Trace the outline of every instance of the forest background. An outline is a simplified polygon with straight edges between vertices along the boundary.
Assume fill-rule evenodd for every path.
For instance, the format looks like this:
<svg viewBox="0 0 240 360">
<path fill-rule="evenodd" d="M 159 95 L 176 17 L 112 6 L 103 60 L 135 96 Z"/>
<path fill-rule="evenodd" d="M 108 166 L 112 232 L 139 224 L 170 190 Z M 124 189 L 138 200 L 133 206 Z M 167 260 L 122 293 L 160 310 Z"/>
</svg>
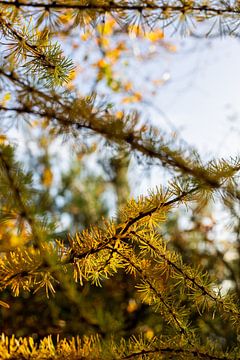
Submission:
<svg viewBox="0 0 240 360">
<path fill-rule="evenodd" d="M 239 161 L 237 157 L 239 133 L 237 56 L 219 61 L 217 54 L 239 51 L 235 14 L 238 10 L 237 1 L 225 21 L 215 23 L 215 15 L 204 8 L 195 14 L 192 2 L 178 1 L 172 16 L 170 4 L 166 28 L 137 9 L 111 14 L 111 3 L 93 4 L 94 10 L 71 9 L 72 2 L 61 2 L 62 9 L 56 8 L 58 3 L 44 2 L 44 6 L 32 7 L 27 1 L 22 3 L 1 1 L 2 56 L 0 73 L 1 85 L 1 266 L 1 351 L 6 358 L 109 358 L 201 358 L 218 359 L 239 358 L 239 314 L 238 303 L 240 291 L 239 272 L 239 186 L 238 179 Z M 199 59 L 201 54 L 210 62 L 216 56 L 215 75 L 209 77 L 204 88 L 202 84 L 207 65 Z M 65 53 L 72 61 L 64 57 L 56 42 L 60 43 Z M 188 18 L 196 19 L 197 27 L 192 26 Z M 199 141 L 200 155 L 194 146 Z M 86 6 L 77 0 L 73 5 Z M 233 5 L 223 2 L 221 8 Z M 217 16 L 221 19 L 222 13 L 218 9 Z M 222 35 L 236 38 L 221 39 Z"/>
</svg>

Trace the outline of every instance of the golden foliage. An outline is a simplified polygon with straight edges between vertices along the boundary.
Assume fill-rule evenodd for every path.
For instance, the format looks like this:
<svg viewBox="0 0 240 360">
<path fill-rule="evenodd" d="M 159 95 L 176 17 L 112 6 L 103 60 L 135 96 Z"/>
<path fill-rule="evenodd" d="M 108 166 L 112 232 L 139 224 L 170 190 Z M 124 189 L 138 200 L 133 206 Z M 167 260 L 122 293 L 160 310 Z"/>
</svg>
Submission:
<svg viewBox="0 0 240 360">
<path fill-rule="evenodd" d="M 217 345 L 211 340 L 204 346 L 197 340 L 202 324 L 193 325 L 191 316 L 198 313 L 200 318 L 209 323 L 216 317 L 221 326 L 227 325 L 238 341 L 240 326 L 240 311 L 237 296 L 233 291 L 223 296 L 214 277 L 196 264 L 187 261 L 167 242 L 161 231 L 174 207 L 194 201 L 199 209 L 210 199 L 219 196 L 226 203 L 239 202 L 238 176 L 240 165 L 240 159 L 213 161 L 204 164 L 195 150 L 184 148 L 176 143 L 175 138 L 169 139 L 156 128 L 142 122 L 137 112 L 126 114 L 122 111 L 113 111 L 111 105 L 99 103 L 96 95 L 81 97 L 73 86 L 79 68 L 74 69 L 72 61 L 64 56 L 59 44 L 51 40 L 57 32 L 66 37 L 79 25 L 85 32 L 78 37 L 83 42 L 88 42 L 93 27 L 98 35 L 97 44 L 102 55 L 94 64 L 97 74 L 97 82 L 103 79 L 113 91 L 123 90 L 126 94 L 123 99 L 124 103 L 142 102 L 143 96 L 130 81 L 122 82 L 116 76 L 114 65 L 119 62 L 126 48 L 124 40 L 114 44 L 109 40 L 116 31 L 130 31 L 130 39 L 144 39 L 154 47 L 159 42 L 170 51 L 175 51 L 174 45 L 164 42 L 164 27 L 173 23 L 184 33 L 193 31 L 186 24 L 199 22 L 200 17 L 224 20 L 221 24 L 223 33 L 237 33 L 239 26 L 239 2 L 207 2 L 187 0 L 174 2 L 144 1 L 129 2 L 91 1 L 33 2 L 0 0 L 0 29 L 6 51 L 0 69 L 1 88 L 5 91 L 0 100 L 0 107 L 3 123 L 9 121 L 9 114 L 27 120 L 37 132 L 39 128 L 47 133 L 40 137 L 39 144 L 46 154 L 51 139 L 60 134 L 74 139 L 83 144 L 91 135 L 95 141 L 88 152 L 96 150 L 96 137 L 149 161 L 149 163 L 157 163 L 173 171 L 178 176 L 165 188 L 160 187 L 147 196 L 131 199 L 119 210 L 117 221 L 104 219 L 97 224 L 71 235 L 62 235 L 62 242 L 54 233 L 55 224 L 41 209 L 40 190 L 34 188 L 32 174 L 24 170 L 22 164 L 17 161 L 14 147 L 8 144 L 8 139 L 4 134 L 0 134 L 0 290 L 10 291 L 14 296 L 44 291 L 47 297 L 56 295 L 59 284 L 69 289 L 71 280 L 83 288 L 87 283 L 91 288 L 104 286 L 109 278 L 113 281 L 120 273 L 131 279 L 135 292 L 126 309 L 127 313 L 134 315 L 142 304 L 157 313 L 169 333 L 169 337 L 155 337 L 152 327 L 146 327 L 143 336 L 133 337 L 128 341 L 102 340 L 97 336 L 67 339 L 46 337 L 36 343 L 32 337 L 18 339 L 2 335 L 0 341 L 0 356 L 4 359 L 73 359 L 86 358 L 93 359 L 170 358 L 239 359 L 239 345 L 233 351 L 223 352 L 220 341 Z M 48 193 L 53 185 L 53 172 L 48 160 L 42 162 L 41 184 Z M 0 306 L 11 312 L 10 305 L 2 298 Z M 69 80 L 72 81 L 63 89 L 58 86 Z M 71 298 L 76 304 L 76 292 L 72 291 Z M 163 29 L 153 29 L 159 21 Z M 73 41 L 73 49 L 78 49 L 78 43 Z M 68 275 L 69 284 L 64 280 Z"/>
</svg>

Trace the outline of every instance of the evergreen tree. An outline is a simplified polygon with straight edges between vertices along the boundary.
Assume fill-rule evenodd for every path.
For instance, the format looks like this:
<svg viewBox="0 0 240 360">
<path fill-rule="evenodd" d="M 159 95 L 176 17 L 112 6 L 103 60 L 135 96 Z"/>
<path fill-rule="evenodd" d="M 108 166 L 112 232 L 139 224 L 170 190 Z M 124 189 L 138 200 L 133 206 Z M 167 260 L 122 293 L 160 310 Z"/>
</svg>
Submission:
<svg viewBox="0 0 240 360">
<path fill-rule="evenodd" d="M 142 101 L 142 95 L 116 76 L 114 67 L 127 45 L 120 38 L 112 49 L 111 39 L 129 32 L 143 38 L 164 40 L 164 28 L 168 25 L 190 35 L 198 28 L 209 36 L 219 34 L 238 34 L 240 7 L 239 1 L 117 1 L 0 1 L 0 23 L 2 56 L 0 67 L 1 104 L 0 171 L 0 256 L 1 321 L 0 356 L 4 359 L 166 359 L 196 358 L 211 359 L 239 359 L 240 310 L 239 306 L 240 284 L 239 264 L 240 260 L 239 179 L 240 158 L 203 161 L 197 151 L 160 132 L 158 128 L 143 122 L 138 111 L 124 111 L 102 99 L 103 83 L 112 93 L 122 94 L 125 102 Z M 79 51 L 79 45 L 72 42 L 80 34 L 84 38 L 96 35 L 101 57 L 97 62 L 97 75 L 88 95 L 81 95 L 74 81 L 77 71 L 72 60 L 65 56 L 58 41 L 65 41 L 65 48 Z M 135 200 L 131 198 L 127 175 L 130 161 L 134 155 L 139 162 L 168 169 L 174 175 L 166 187 L 160 184 L 156 190 Z M 215 222 L 211 212 L 211 202 L 216 199 L 221 202 L 231 221 L 234 241 L 230 244 L 226 241 L 221 249 L 212 238 Z M 11 130 L 21 122 L 27 141 L 24 162 L 11 139 Z M 57 153 L 61 146 L 69 152 L 69 143 L 76 153 L 67 157 L 75 160 L 63 171 Z M 115 197 L 116 216 L 111 220 L 109 200 Z M 182 211 L 188 219 L 189 228 L 181 229 Z M 232 256 L 227 260 L 224 251 L 232 246 Z M 225 280 L 230 284 L 226 294 L 222 290 Z M 89 158 L 95 163 L 95 172 L 88 166 Z M 38 149 L 35 155 L 31 153 L 31 143 Z"/>
</svg>

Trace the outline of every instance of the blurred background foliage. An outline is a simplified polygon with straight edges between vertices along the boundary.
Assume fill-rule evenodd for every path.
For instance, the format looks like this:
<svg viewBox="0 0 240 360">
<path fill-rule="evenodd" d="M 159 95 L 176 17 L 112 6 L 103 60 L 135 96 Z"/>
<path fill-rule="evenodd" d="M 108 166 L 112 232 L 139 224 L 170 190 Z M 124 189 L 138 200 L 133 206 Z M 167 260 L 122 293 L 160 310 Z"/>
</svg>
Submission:
<svg viewBox="0 0 240 360">
<path fill-rule="evenodd" d="M 13 126 L 8 129 L 3 127 L 0 141 L 7 144 L 10 140 L 20 144 L 17 156 L 28 170 L 32 170 L 34 185 L 40 192 L 34 199 L 39 215 L 44 215 L 57 225 L 53 230 L 56 238 L 63 239 L 67 236 L 99 222 L 104 217 L 113 216 L 118 222 L 118 209 L 122 207 L 131 196 L 131 178 L 134 178 L 134 165 L 132 155 L 119 145 L 107 150 L 94 138 L 87 139 L 84 143 L 74 143 L 64 134 L 58 139 L 53 131 L 49 133 L 48 122 L 44 117 L 34 121 L 30 127 L 24 123 L 20 124 L 21 132 L 17 136 Z M 36 293 L 22 291 L 18 297 L 14 297 L 8 289 L 1 293 L 1 299 L 10 305 L 10 310 L 3 307 L 0 311 L 1 331 L 8 335 L 25 336 L 29 335 L 38 340 L 49 334 L 59 334 L 63 337 L 99 333 L 105 340 L 113 335 L 118 339 L 142 333 L 150 341 L 155 335 L 166 334 L 170 331 L 164 320 L 148 306 L 140 302 L 136 292 L 134 279 L 121 271 L 112 279 L 103 281 L 102 287 L 93 286 L 87 283 L 81 286 L 71 280 L 71 274 L 67 272 L 59 275 L 55 296 L 46 297 L 44 288 Z M 55 22 L 53 13 L 47 26 L 52 26 L 52 32 L 71 56 L 77 66 L 71 73 L 69 82 L 65 85 L 66 89 L 83 95 L 96 91 L 98 99 L 109 101 L 109 111 L 114 111 L 116 117 L 121 119 L 123 113 L 137 107 L 139 112 L 169 79 L 165 72 L 161 78 L 156 78 L 153 70 L 147 81 L 139 75 L 150 64 L 152 59 L 160 56 L 165 52 L 175 53 L 177 49 L 173 41 L 167 41 L 162 30 L 144 30 L 137 24 L 123 30 L 112 17 L 107 17 L 92 30 L 88 28 L 80 32 L 73 28 L 66 12 L 61 17 L 57 16 Z M 186 264 L 197 264 L 207 270 L 224 292 L 228 289 L 240 295 L 240 225 L 238 204 L 228 201 L 223 213 L 231 222 L 228 232 L 224 233 L 220 241 L 215 241 L 218 225 L 213 210 L 213 203 L 207 202 L 202 206 L 193 206 L 186 211 L 182 207 L 171 213 L 167 220 L 159 229 L 173 250 L 178 250 Z M 221 340 L 224 350 L 230 347 L 237 341 L 231 327 L 223 327 L 219 318 L 214 321 L 206 316 L 203 318 L 196 310 L 191 313 L 191 324 L 202 329 L 199 335 L 203 344 L 210 335 L 213 340 Z M 0 227 L 0 249 L 19 246 L 25 237 L 26 226 L 16 228 L 17 218 L 2 221 Z M 1 94 L 1 105 L 6 106 L 11 100 L 12 94 L 8 91 Z M 46 20 L 44 16 L 37 19 L 39 28 L 44 27 Z M 171 134 L 173 141 L 178 135 L 173 128 Z M 161 280 L 163 288 L 167 279 L 163 276 Z M 186 307 L 191 306 L 186 300 Z"/>
</svg>

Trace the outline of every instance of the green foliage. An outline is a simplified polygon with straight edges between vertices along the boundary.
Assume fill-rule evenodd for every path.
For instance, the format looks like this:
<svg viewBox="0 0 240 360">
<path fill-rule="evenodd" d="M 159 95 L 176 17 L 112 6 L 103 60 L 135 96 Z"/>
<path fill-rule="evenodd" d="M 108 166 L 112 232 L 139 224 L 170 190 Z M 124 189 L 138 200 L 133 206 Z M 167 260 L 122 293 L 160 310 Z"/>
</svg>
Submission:
<svg viewBox="0 0 240 360">
<path fill-rule="evenodd" d="M 53 38 L 59 34 L 70 38 L 79 26 L 85 30 L 96 27 L 108 13 L 122 25 L 122 32 L 159 24 L 163 27 L 173 24 L 186 30 L 189 20 L 212 22 L 218 19 L 222 33 L 237 33 L 239 17 L 239 2 L 174 1 L 166 3 L 153 1 L 119 2 L 46 1 L 42 2 L 0 1 L 0 28 L 6 51 L 0 67 L 0 87 L 3 94 L 0 105 L 2 134 L 0 138 L 0 255 L 1 325 L 4 333 L 0 340 L 0 352 L 3 359 L 75 359 L 79 358 L 100 359 L 146 359 L 173 358 L 240 359 L 239 338 L 240 327 L 239 288 L 239 198 L 240 158 L 203 161 L 195 149 L 185 146 L 148 123 L 143 123 L 140 113 L 135 111 L 115 113 L 114 107 L 99 99 L 98 94 L 80 95 L 77 88 L 59 87 L 67 81 L 74 67 Z M 129 186 L 127 176 L 131 155 L 141 161 L 171 170 L 173 176 L 167 185 L 136 199 L 129 199 Z M 234 244 L 234 255 L 229 261 L 209 235 L 210 230 L 203 224 L 204 212 L 214 200 L 221 202 L 233 222 L 235 239 Z M 31 125 L 32 141 L 38 144 L 38 155 L 29 155 L 29 162 L 20 160 L 7 129 L 22 121 L 25 130 Z M 71 144 L 77 155 L 74 162 L 63 171 L 51 152 L 59 139 Z M 191 229 L 180 230 L 176 210 L 183 205 L 192 206 Z M 111 153 L 98 163 L 103 173 L 97 174 L 88 168 L 88 160 L 106 153 L 110 147 Z M 116 219 L 108 219 L 109 207 L 106 200 L 111 192 L 115 194 L 117 211 Z M 228 292 L 223 291 L 224 280 L 232 281 Z M 54 182 L 55 173 L 59 174 L 59 181 Z M 63 222 L 67 212 L 68 224 Z M 112 89 L 112 80 L 107 84 Z"/>
</svg>

